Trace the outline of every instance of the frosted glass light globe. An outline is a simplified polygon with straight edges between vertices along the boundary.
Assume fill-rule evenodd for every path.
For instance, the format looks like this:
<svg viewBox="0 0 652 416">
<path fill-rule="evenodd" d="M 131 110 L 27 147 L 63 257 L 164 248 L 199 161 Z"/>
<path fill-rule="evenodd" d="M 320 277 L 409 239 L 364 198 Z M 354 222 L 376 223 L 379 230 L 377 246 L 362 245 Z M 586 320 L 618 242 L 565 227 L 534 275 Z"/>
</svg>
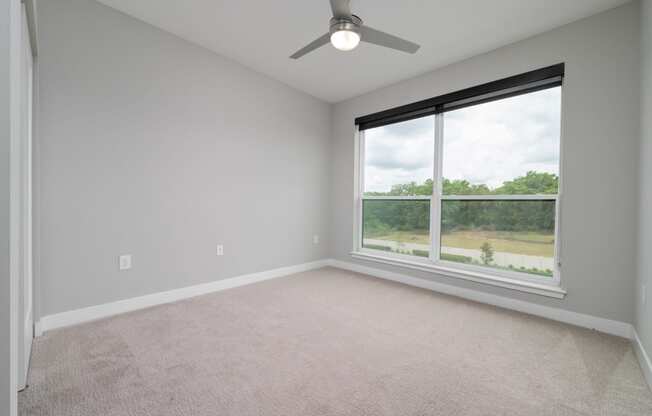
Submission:
<svg viewBox="0 0 652 416">
<path fill-rule="evenodd" d="M 336 49 L 344 51 L 349 51 L 357 47 L 360 41 L 360 35 L 354 31 L 346 30 L 340 30 L 335 32 L 331 34 L 330 40 L 332 44 Z"/>
</svg>

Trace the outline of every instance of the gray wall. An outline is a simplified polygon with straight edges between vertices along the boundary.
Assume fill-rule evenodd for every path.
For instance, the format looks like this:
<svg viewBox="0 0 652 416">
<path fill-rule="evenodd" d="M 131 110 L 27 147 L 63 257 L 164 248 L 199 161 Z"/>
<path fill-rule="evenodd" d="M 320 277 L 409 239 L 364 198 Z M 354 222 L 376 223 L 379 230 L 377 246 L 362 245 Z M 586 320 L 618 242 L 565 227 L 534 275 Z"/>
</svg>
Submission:
<svg viewBox="0 0 652 416">
<path fill-rule="evenodd" d="M 641 112 L 640 187 L 639 226 L 639 260 L 638 265 L 639 269 L 636 305 L 637 305 L 636 322 L 637 331 L 648 353 L 652 355 L 652 256 L 649 255 L 652 251 L 652 199 L 652 0 L 642 0 L 641 5 Z M 644 289 L 647 300 L 643 305 Z"/>
<path fill-rule="evenodd" d="M 303 93 L 90 0 L 48 0 L 39 2 L 40 133 L 39 138 L 39 207 L 41 316 L 264 270 L 326 258 L 329 174 L 330 106 Z M 119 273 L 117 259 L 120 253 L 134 254 L 134 269 Z M 216 244 L 224 243 L 225 256 L 216 257 Z M 312 234 L 321 234 L 321 245 L 312 245 Z"/>
<path fill-rule="evenodd" d="M 638 5 L 634 3 L 330 107 L 324 103 L 212 53 L 89 0 L 56 0 L 39 2 L 40 58 L 38 165 L 37 187 L 38 285 L 41 296 L 36 316 L 40 316 L 263 270 L 325 258 L 351 261 L 353 173 L 353 121 L 354 117 L 560 62 L 566 62 L 563 123 L 563 176 L 565 195 L 562 205 L 564 265 L 562 280 L 569 293 L 562 301 L 416 272 L 410 274 L 447 283 L 626 322 L 634 322 L 638 148 L 639 26 Z M 121 252 L 134 254 L 134 270 L 118 272 L 117 257 Z M 225 244 L 225 257 L 215 257 L 215 244 Z M 312 234 L 321 234 L 321 245 L 312 245 Z M 401 270 L 362 261 L 377 268 Z"/>
<path fill-rule="evenodd" d="M 566 62 L 566 77 L 563 95 L 563 184 L 565 193 L 562 205 L 563 284 L 569 295 L 562 301 L 422 273 L 412 272 L 360 261 L 359 263 L 447 283 L 625 322 L 633 322 L 636 247 L 637 177 L 639 110 L 638 106 L 639 68 L 638 53 L 639 33 L 638 5 L 633 3 L 566 26 L 336 105 L 333 111 L 333 148 L 331 214 L 331 254 L 339 260 L 351 261 L 353 212 L 352 208 L 354 152 L 353 143 L 355 117 L 561 62 Z"/>
<path fill-rule="evenodd" d="M 15 395 L 10 378 L 10 327 L 11 323 L 10 280 L 10 260 L 9 256 L 10 238 L 10 165 L 9 161 L 11 136 L 10 87 L 10 4 L 15 0 L 0 0 L 0 414 L 4 415 L 9 413 L 11 397 Z"/>
</svg>

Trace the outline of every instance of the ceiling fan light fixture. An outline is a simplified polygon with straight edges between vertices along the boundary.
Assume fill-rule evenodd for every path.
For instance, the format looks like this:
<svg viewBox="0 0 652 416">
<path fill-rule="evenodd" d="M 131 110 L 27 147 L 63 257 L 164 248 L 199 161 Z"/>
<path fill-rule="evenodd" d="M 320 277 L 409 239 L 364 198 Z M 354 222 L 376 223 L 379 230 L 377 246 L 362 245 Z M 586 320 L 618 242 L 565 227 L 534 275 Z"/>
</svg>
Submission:
<svg viewBox="0 0 652 416">
<path fill-rule="evenodd" d="M 330 37 L 331 44 L 337 49 L 343 51 L 348 51 L 352 50 L 357 47 L 360 41 L 360 35 L 354 31 L 346 30 L 340 30 L 332 33 Z"/>
<path fill-rule="evenodd" d="M 298 59 L 330 42 L 337 49 L 343 51 L 349 51 L 355 49 L 360 42 L 364 42 L 373 44 L 387 48 L 408 53 L 413 54 L 419 49 L 419 45 L 388 33 L 366 26 L 358 16 L 352 14 L 349 6 L 350 0 L 329 0 L 333 17 L 330 20 L 330 30 L 322 35 L 294 53 L 290 55 L 290 59 Z"/>
<path fill-rule="evenodd" d="M 350 51 L 357 47 L 361 39 L 360 32 L 360 27 L 363 21 L 358 17 L 352 14 L 350 17 L 336 18 L 331 19 L 330 26 L 330 43 L 337 49 L 343 51 Z"/>
</svg>

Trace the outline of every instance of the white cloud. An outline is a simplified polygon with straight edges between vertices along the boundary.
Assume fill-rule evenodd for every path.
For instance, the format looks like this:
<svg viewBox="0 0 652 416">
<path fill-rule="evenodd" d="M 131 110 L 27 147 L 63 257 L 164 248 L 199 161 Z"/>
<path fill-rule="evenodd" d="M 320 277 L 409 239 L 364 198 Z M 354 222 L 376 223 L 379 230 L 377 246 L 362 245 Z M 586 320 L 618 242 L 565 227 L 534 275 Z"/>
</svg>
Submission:
<svg viewBox="0 0 652 416">
<path fill-rule="evenodd" d="M 434 144 L 434 116 L 432 116 L 368 130 L 365 134 L 365 190 L 382 192 L 390 189 L 392 185 L 411 182 L 421 183 L 433 175 Z"/>
<path fill-rule="evenodd" d="M 465 179 L 474 184 L 486 184 L 493 188 L 533 170 L 541 172 L 559 173 L 559 152 L 561 91 L 560 87 L 448 112 L 444 116 L 443 176 L 450 179 Z M 365 133 L 366 143 L 365 157 L 366 163 L 365 187 L 367 191 L 387 191 L 395 184 L 414 181 L 420 183 L 432 176 L 434 153 L 434 116 L 369 130 Z"/>
</svg>

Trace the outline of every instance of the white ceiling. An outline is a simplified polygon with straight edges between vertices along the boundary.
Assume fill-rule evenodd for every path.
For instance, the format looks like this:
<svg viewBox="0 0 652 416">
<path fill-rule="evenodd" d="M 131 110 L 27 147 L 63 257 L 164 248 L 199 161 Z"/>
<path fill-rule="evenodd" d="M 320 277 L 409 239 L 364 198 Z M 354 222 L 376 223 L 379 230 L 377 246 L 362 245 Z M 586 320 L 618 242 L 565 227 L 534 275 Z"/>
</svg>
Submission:
<svg viewBox="0 0 652 416">
<path fill-rule="evenodd" d="M 99 0 L 100 2 L 213 51 L 328 102 L 338 102 L 534 35 L 628 2 L 622 0 L 351 0 L 351 8 L 367 25 L 422 44 L 415 56 L 363 43 L 352 52 L 339 52 L 328 44 L 296 61 L 288 58 L 296 50 L 328 31 L 328 21 L 331 16 L 329 0 Z"/>
</svg>

